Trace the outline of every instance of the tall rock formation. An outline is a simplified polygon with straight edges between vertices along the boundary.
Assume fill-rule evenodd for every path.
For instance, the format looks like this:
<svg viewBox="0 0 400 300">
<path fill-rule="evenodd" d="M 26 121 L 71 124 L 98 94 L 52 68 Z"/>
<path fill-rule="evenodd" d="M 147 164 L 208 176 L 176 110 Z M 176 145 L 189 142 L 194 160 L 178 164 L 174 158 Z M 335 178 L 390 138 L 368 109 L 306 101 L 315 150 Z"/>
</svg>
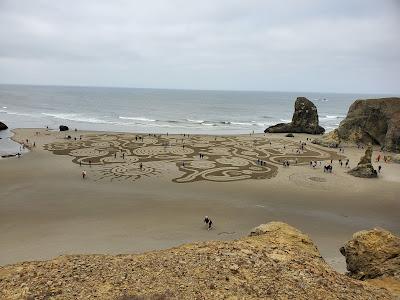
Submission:
<svg viewBox="0 0 400 300">
<path fill-rule="evenodd" d="M 335 131 L 312 142 L 326 146 L 336 146 L 341 142 L 349 142 L 362 143 L 366 144 L 371 143 L 380 145 L 384 150 L 396 152 L 400 152 L 400 98 L 391 98 L 370 99 L 362 100 L 356 100 L 350 107 L 346 117 Z"/>
<path fill-rule="evenodd" d="M 362 156 L 357 166 L 349 171 L 348 173 L 356 177 L 367 178 L 373 178 L 377 177 L 377 172 L 373 167 L 371 161 L 372 153 L 373 152 L 371 143 L 367 148 L 365 152 L 364 156 Z"/>
<path fill-rule="evenodd" d="M 0 130 L 5 130 L 9 128 L 4 124 L 5 123 L 0 122 Z"/>
<path fill-rule="evenodd" d="M 295 111 L 293 115 L 291 123 L 280 123 L 269 127 L 263 132 L 268 133 L 298 133 L 321 134 L 326 131 L 319 124 L 317 109 L 313 102 L 304 97 L 298 97 L 295 102 Z"/>
</svg>

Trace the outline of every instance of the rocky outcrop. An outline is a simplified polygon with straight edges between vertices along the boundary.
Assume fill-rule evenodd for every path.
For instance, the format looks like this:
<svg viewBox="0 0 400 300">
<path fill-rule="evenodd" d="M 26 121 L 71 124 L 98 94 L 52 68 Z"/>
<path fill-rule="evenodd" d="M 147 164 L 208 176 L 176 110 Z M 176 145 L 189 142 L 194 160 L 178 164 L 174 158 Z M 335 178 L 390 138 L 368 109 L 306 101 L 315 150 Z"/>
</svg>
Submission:
<svg viewBox="0 0 400 300">
<path fill-rule="evenodd" d="M 251 236 L 232 241 L 218 241 L 189 244 L 165 250 L 129 255 L 85 255 L 63 256 L 49 261 L 21 263 L 0 268 L 0 299 L 186 299 L 346 299 L 393 299 L 392 295 L 387 291 L 338 273 L 327 265 L 308 236 L 285 223 L 273 222 L 258 227 L 252 231 Z"/>
<path fill-rule="evenodd" d="M 377 172 L 372 165 L 371 161 L 372 153 L 372 145 L 369 145 L 366 150 L 364 156 L 362 156 L 357 166 L 349 171 L 348 173 L 356 177 L 367 178 L 373 178 L 377 177 Z"/>
<path fill-rule="evenodd" d="M 335 131 L 335 134 L 339 141 L 369 144 L 370 143 L 380 145 L 384 150 L 396 152 L 400 152 L 400 98 L 382 98 L 378 99 L 356 100 L 350 107 L 346 117 Z M 324 145 L 324 138 L 315 140 L 315 143 Z"/>
<path fill-rule="evenodd" d="M 7 125 L 3 124 L 5 123 L 0 122 L 0 131 L 3 130 L 4 130 L 8 129 Z"/>
<path fill-rule="evenodd" d="M 337 130 L 335 130 L 323 135 L 322 137 L 314 139 L 312 142 L 313 144 L 317 144 L 323 146 L 332 148 L 336 148 L 339 147 L 340 143 L 340 138 L 339 138 Z"/>
<path fill-rule="evenodd" d="M 69 130 L 68 126 L 62 125 L 60 125 L 59 128 L 60 131 L 68 131 Z"/>
<path fill-rule="evenodd" d="M 352 240 L 348 241 L 339 251 L 346 257 L 348 275 L 357 279 L 371 279 L 387 277 L 391 277 L 400 280 L 400 238 L 394 235 L 387 230 L 374 228 L 376 229 L 361 231 L 354 234 Z"/>
<path fill-rule="evenodd" d="M 313 102 L 304 97 L 297 97 L 295 104 L 295 111 L 293 115 L 291 123 L 280 123 L 269 127 L 263 132 L 268 133 L 300 133 L 317 134 L 321 134 L 325 132 L 325 129 L 319 126 L 319 121 L 318 116 L 317 109 Z"/>
</svg>

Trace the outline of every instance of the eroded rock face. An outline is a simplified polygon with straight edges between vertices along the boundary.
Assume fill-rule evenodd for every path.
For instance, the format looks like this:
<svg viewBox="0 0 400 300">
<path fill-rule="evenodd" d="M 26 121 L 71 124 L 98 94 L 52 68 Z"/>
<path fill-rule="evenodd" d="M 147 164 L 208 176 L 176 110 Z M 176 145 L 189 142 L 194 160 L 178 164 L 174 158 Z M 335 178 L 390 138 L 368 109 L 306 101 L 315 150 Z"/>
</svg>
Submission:
<svg viewBox="0 0 400 300">
<path fill-rule="evenodd" d="M 304 97 L 297 97 L 295 104 L 295 111 L 293 115 L 291 123 L 280 123 L 276 125 L 268 127 L 264 132 L 267 133 L 299 133 L 320 134 L 324 133 L 325 129 L 319 126 L 319 121 L 318 116 L 317 109 L 313 102 Z"/>
<path fill-rule="evenodd" d="M 340 143 L 340 138 L 339 138 L 337 130 L 335 130 L 323 135 L 322 137 L 314 139 L 311 143 L 321 145 L 326 147 L 335 148 L 339 147 Z"/>
<path fill-rule="evenodd" d="M 335 130 L 338 142 L 342 141 L 367 144 L 371 143 L 380 145 L 384 150 L 396 152 L 400 152 L 400 98 L 382 98 L 376 99 L 356 100 L 350 107 L 346 118 L 340 123 L 339 127 Z M 317 139 L 314 143 L 324 145 L 324 137 L 321 139 Z"/>
<path fill-rule="evenodd" d="M 5 123 L 0 122 L 0 130 L 5 130 L 9 128 L 4 124 Z"/>
<path fill-rule="evenodd" d="M 384 277 L 393 277 L 400 280 L 400 238 L 394 235 L 388 231 L 383 229 L 372 229 L 358 232 L 354 234 L 352 240 L 348 241 L 339 251 L 346 257 L 348 275 L 357 279 L 372 279 Z"/>
<path fill-rule="evenodd" d="M 377 177 L 377 172 L 373 167 L 371 162 L 372 152 L 372 145 L 369 145 L 366 150 L 364 156 L 362 156 L 357 166 L 349 171 L 348 173 L 356 177 L 367 178 L 373 178 Z"/>
<path fill-rule="evenodd" d="M 232 241 L 220 241 L 204 242 L 184 245 L 170 249 L 130 255 L 84 255 L 62 256 L 49 261 L 30 262 L 0 267 L 0 299 L 125 299 L 308 299 L 393 299 L 392 295 L 387 291 L 338 273 L 327 265 L 308 236 L 285 223 L 273 222 L 260 226 L 251 232 L 251 236 Z"/>
</svg>

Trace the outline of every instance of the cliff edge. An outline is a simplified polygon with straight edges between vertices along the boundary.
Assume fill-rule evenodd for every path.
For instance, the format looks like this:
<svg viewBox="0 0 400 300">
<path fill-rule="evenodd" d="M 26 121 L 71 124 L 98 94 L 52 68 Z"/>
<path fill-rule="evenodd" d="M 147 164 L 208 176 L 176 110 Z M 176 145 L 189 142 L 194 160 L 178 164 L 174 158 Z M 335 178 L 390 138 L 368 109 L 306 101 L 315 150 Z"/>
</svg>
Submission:
<svg viewBox="0 0 400 300">
<path fill-rule="evenodd" d="M 149 252 L 142 254 L 116 255 L 77 255 L 61 256 L 53 260 L 38 262 L 28 262 L 0 267 L 0 299 L 173 299 L 334 299 L 394 299 L 392 294 L 385 289 L 379 288 L 338 273 L 326 264 L 310 238 L 298 230 L 284 223 L 272 222 L 255 228 L 248 237 L 232 241 L 216 241 L 188 244 L 165 250 Z"/>
</svg>

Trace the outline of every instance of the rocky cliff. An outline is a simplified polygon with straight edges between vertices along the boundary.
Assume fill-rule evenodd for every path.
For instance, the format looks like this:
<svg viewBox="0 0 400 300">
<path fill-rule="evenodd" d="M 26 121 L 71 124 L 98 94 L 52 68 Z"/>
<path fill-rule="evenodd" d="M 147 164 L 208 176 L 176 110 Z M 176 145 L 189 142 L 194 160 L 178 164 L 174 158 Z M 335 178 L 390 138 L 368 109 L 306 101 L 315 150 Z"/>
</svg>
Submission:
<svg viewBox="0 0 400 300">
<path fill-rule="evenodd" d="M 389 151 L 400 152 L 400 98 L 391 98 L 372 99 L 360 100 L 356 100 L 350 107 L 346 118 L 341 122 L 339 126 L 334 132 L 315 140 L 315 143 L 327 146 L 337 146 L 341 141 L 348 142 L 362 143 L 366 144 L 371 143 L 380 145 L 384 149 Z"/>
<path fill-rule="evenodd" d="M 5 123 L 0 122 L 0 130 L 4 130 L 9 128 L 4 124 Z"/>
<path fill-rule="evenodd" d="M 298 97 L 295 102 L 295 111 L 293 115 L 291 123 L 280 123 L 269 127 L 263 132 L 268 133 L 299 133 L 320 134 L 324 133 L 325 129 L 319 126 L 319 121 L 318 116 L 317 109 L 313 102 L 304 97 Z"/>
<path fill-rule="evenodd" d="M 393 299 L 393 295 L 385 289 L 379 288 L 338 273 L 328 266 L 309 237 L 291 226 L 278 222 L 273 222 L 256 227 L 249 236 L 236 241 L 215 241 L 183 245 L 175 248 L 136 255 L 84 255 L 62 256 L 49 261 L 20 263 L 15 265 L 0 267 L 0 299 L 7 299 L 185 299 L 363 299 Z"/>
</svg>

